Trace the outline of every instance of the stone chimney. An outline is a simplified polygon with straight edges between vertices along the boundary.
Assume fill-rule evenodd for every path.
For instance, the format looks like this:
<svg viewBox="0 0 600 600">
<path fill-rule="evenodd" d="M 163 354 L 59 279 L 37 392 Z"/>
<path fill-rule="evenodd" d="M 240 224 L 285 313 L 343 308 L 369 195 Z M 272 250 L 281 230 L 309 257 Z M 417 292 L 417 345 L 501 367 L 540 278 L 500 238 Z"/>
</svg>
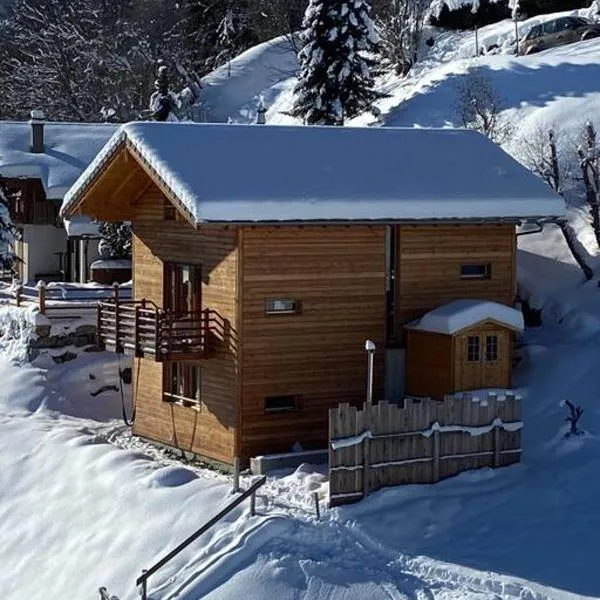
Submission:
<svg viewBox="0 0 600 600">
<path fill-rule="evenodd" d="M 31 129 L 31 152 L 36 153 L 44 153 L 44 130 L 45 116 L 42 110 L 36 109 L 31 111 L 30 116 L 31 117 L 29 122 Z"/>
</svg>

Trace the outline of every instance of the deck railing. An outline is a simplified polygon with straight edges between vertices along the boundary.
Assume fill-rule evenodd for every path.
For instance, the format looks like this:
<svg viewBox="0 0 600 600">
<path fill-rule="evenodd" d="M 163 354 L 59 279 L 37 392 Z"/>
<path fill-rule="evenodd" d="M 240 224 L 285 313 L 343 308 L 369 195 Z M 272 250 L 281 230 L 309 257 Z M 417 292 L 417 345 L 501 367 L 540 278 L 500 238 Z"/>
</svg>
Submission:
<svg viewBox="0 0 600 600">
<path fill-rule="evenodd" d="M 175 314 L 158 307 L 145 300 L 131 301 L 110 300 L 98 303 L 98 333 L 100 343 L 106 347 L 117 352 L 139 356 L 152 356 L 158 361 L 185 355 L 206 358 L 209 354 L 212 323 L 216 322 L 216 313 L 208 309 L 180 314 Z"/>
</svg>

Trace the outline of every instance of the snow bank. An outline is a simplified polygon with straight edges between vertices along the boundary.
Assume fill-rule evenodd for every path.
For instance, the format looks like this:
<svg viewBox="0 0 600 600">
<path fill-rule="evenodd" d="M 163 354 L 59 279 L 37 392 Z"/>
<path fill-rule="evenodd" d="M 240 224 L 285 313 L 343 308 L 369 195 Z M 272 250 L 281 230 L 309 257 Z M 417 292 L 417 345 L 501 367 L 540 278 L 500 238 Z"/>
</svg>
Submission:
<svg viewBox="0 0 600 600">
<path fill-rule="evenodd" d="M 471 299 L 461 299 L 441 306 L 427 313 L 416 321 L 406 326 L 416 330 L 452 335 L 464 329 L 488 319 L 493 320 L 517 331 L 522 331 L 524 327 L 523 315 L 520 311 L 508 306 L 494 302 Z"/>
<path fill-rule="evenodd" d="M 109 142 L 65 197 L 63 215 L 86 190 L 89 183 L 125 139 L 132 144 L 197 222 L 253 222 L 351 220 L 488 219 L 558 216 L 564 214 L 564 201 L 542 182 L 484 136 L 467 130 L 229 125 L 165 123 L 127 123 Z M 436 177 L 423 177 L 423 169 L 428 169 L 433 154 L 445 157 L 436 165 Z"/>
<path fill-rule="evenodd" d="M 205 121 L 225 123 L 229 120 L 242 123 L 253 123 L 256 118 L 256 112 L 261 97 L 269 108 L 277 95 L 277 85 L 293 77 L 298 69 L 297 55 L 288 36 L 282 36 L 251 48 L 209 74 L 202 79 L 202 113 Z"/>
<path fill-rule="evenodd" d="M 36 326 L 50 326 L 50 321 L 33 306 L 25 307 L 10 306 L 5 304 L 0 306 L 0 351 L 7 357 L 14 361 L 21 362 L 27 358 L 29 342 L 37 337 L 35 330 Z"/>
<path fill-rule="evenodd" d="M 44 153 L 34 153 L 30 152 L 30 124 L 25 122 L 16 122 L 0 121 L 0 173 L 2 177 L 13 178 L 36 178 L 41 180 L 48 199 L 61 200 L 67 191 L 117 129 L 118 125 L 108 124 L 68 123 L 57 123 L 47 122 L 44 126 Z"/>
</svg>

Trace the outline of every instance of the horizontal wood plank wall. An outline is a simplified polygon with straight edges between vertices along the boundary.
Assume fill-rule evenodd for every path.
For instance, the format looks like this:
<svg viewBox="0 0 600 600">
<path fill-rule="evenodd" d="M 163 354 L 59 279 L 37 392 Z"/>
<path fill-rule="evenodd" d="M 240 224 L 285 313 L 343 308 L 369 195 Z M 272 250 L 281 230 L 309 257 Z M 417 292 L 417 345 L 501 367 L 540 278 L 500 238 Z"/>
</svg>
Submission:
<svg viewBox="0 0 600 600">
<path fill-rule="evenodd" d="M 162 401 L 163 364 L 146 359 L 137 359 L 135 367 L 141 375 L 136 380 L 136 417 L 133 433 L 223 462 L 231 463 L 234 454 L 237 386 L 237 313 L 236 309 L 237 279 L 237 230 L 211 227 L 196 230 L 184 221 L 163 221 L 163 195 L 153 186 L 135 206 L 134 227 L 134 295 L 136 299 L 146 298 L 163 307 L 163 273 L 165 261 L 201 264 L 203 268 L 203 308 L 215 309 L 220 318 L 215 339 L 216 353 L 202 361 L 202 406 L 200 411 Z"/>
<path fill-rule="evenodd" d="M 406 373 L 406 394 L 413 396 L 427 396 L 441 400 L 447 394 L 454 391 L 453 362 L 454 339 L 450 336 L 434 333 L 411 330 L 407 330 Z"/>
<path fill-rule="evenodd" d="M 515 287 L 516 233 L 515 226 L 508 224 L 483 224 L 479 225 L 433 225 L 398 226 L 397 278 L 397 294 L 396 311 L 399 339 L 403 339 L 402 325 L 445 303 L 462 298 L 482 298 L 510 305 L 514 302 L 516 291 Z M 491 278 L 482 280 L 472 279 L 460 279 L 460 264 L 491 264 Z"/>
<path fill-rule="evenodd" d="M 366 366 L 365 339 L 370 338 L 377 344 L 375 384 L 377 397 L 381 397 L 383 389 L 383 366 L 386 312 L 385 301 L 385 228 L 381 226 L 298 227 L 243 227 L 242 272 L 242 423 L 241 456 L 245 459 L 260 453 L 289 451 L 295 442 L 300 442 L 304 448 L 326 448 L 328 409 L 342 402 L 359 403 L 365 400 Z M 278 395 L 298 395 L 299 411 L 265 415 L 264 397 Z M 291 315 L 265 315 L 265 300 L 291 298 L 298 302 L 300 313 Z"/>
</svg>

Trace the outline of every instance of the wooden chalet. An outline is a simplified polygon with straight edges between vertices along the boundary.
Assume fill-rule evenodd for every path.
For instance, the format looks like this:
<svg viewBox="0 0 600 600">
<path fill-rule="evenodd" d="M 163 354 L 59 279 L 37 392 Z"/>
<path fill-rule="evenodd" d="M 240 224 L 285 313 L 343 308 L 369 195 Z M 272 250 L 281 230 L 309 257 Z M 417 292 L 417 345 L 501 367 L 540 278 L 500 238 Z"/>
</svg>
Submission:
<svg viewBox="0 0 600 600">
<path fill-rule="evenodd" d="M 13 223 L 20 229 L 21 239 L 15 245 L 15 253 L 21 260 L 18 266 L 21 282 L 35 282 L 39 280 L 87 281 L 89 264 L 98 257 L 97 242 L 99 238 L 97 227 L 86 219 L 79 218 L 70 226 L 58 216 L 64 195 L 116 130 L 117 125 L 103 124 L 45 122 L 42 111 L 32 111 L 32 119 L 28 122 L 0 121 L 0 180 L 9 193 L 9 210 Z"/>
<path fill-rule="evenodd" d="M 365 339 L 375 341 L 375 398 L 400 399 L 407 392 L 406 347 L 419 332 L 413 322 L 440 306 L 465 298 L 499 304 L 510 311 L 515 298 L 516 227 L 519 223 L 560 216 L 564 210 L 562 199 L 485 137 L 468 131 L 368 128 L 293 127 L 159 123 L 133 123 L 122 126 L 64 198 L 62 217 L 85 215 L 102 220 L 130 220 L 133 225 L 133 301 L 101 303 L 98 317 L 100 338 L 108 348 L 134 355 L 135 434 L 223 463 L 267 453 L 286 452 L 297 442 L 305 449 L 326 447 L 329 408 L 342 402 L 361 403 L 366 390 Z M 433 356 L 449 352 L 444 343 L 428 345 L 419 360 L 407 363 L 411 373 L 434 367 Z M 450 374 L 438 389 L 415 389 L 431 395 L 455 390 L 454 364 L 460 348 L 440 367 Z"/>
</svg>

